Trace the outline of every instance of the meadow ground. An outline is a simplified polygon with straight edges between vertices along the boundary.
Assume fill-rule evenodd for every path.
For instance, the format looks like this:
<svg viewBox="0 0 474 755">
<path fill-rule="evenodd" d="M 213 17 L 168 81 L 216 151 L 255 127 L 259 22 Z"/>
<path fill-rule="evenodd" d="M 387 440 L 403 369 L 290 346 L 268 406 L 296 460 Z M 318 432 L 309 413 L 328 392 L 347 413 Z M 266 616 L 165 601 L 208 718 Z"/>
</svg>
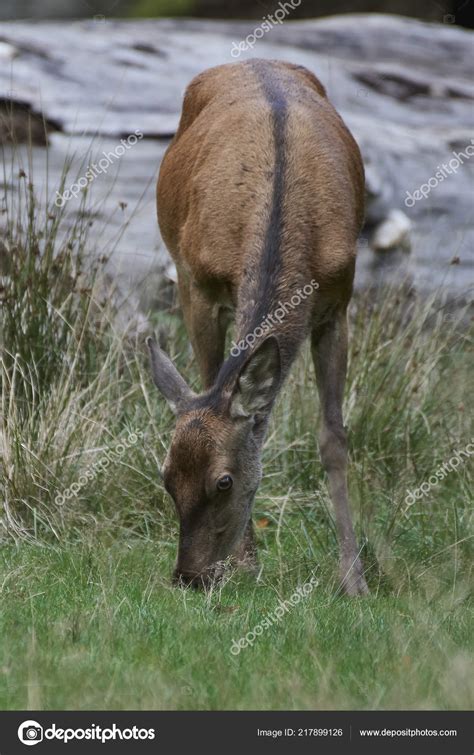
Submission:
<svg viewBox="0 0 474 755">
<path fill-rule="evenodd" d="M 86 266 L 87 239 L 79 224 L 64 240 L 61 234 L 62 212 L 38 213 L 26 184 L 23 211 L 9 212 L 2 281 L 0 473 L 2 519 L 0 565 L 0 709 L 322 709 L 421 708 L 466 709 L 474 704 L 474 663 L 472 651 L 472 490 L 469 486 L 470 460 L 465 458 L 418 499 L 407 496 L 471 442 L 472 350 L 465 309 L 451 310 L 440 299 L 422 300 L 405 285 L 355 296 L 350 313 L 352 337 L 345 409 L 350 441 L 350 488 L 359 541 L 371 591 L 370 598 L 350 600 L 341 595 L 337 578 L 337 547 L 332 511 L 317 451 L 317 401 L 309 351 L 302 352 L 275 410 L 264 454 L 265 475 L 254 506 L 261 566 L 258 578 L 234 572 L 225 584 L 207 594 L 173 588 L 170 583 L 177 542 L 177 524 L 158 472 L 173 426 L 173 417 L 151 383 L 143 341 L 116 332 L 110 296 L 103 296 L 99 273 Z M 179 315 L 162 312 L 154 316 L 155 327 L 166 334 L 167 346 L 183 373 L 198 387 L 196 371 Z M 230 652 L 233 645 L 314 575 L 319 582 L 312 592 L 238 654 Z"/>
</svg>

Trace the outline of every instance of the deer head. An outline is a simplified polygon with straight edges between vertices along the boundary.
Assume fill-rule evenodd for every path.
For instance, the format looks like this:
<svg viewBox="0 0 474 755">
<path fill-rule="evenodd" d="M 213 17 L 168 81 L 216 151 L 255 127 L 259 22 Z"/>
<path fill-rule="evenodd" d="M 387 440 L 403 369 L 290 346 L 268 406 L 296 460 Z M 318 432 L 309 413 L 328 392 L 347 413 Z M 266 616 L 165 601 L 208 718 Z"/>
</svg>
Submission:
<svg viewBox="0 0 474 755">
<path fill-rule="evenodd" d="M 229 358 L 220 372 L 226 375 L 225 379 L 217 378 L 213 388 L 200 395 L 193 393 L 168 357 L 151 338 L 147 339 L 154 382 L 175 413 L 177 420 L 171 443 L 162 470 L 165 488 L 174 500 L 180 525 L 178 557 L 174 577 L 182 584 L 205 587 L 222 574 L 224 562 L 241 554 L 245 532 L 250 522 L 253 500 L 262 476 L 261 453 L 268 418 L 281 381 L 280 352 L 277 339 L 270 335 L 245 359 Z"/>
</svg>

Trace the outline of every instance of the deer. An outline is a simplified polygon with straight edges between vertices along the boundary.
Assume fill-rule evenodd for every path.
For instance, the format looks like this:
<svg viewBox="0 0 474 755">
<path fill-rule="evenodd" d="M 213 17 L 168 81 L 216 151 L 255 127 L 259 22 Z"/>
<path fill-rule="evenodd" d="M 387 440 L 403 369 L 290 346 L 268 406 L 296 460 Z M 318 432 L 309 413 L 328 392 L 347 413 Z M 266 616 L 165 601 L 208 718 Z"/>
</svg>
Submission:
<svg viewBox="0 0 474 755">
<path fill-rule="evenodd" d="M 262 452 L 272 408 L 303 343 L 309 338 L 320 405 L 319 449 L 334 509 L 340 556 L 340 589 L 350 596 L 366 595 L 368 590 L 352 521 L 347 484 L 348 447 L 342 412 L 348 345 L 347 308 L 352 295 L 357 241 L 364 217 L 364 168 L 358 146 L 315 75 L 301 65 L 257 58 L 210 68 L 195 77 L 185 91 L 179 126 L 161 162 L 157 186 L 157 210 L 160 233 L 176 267 L 178 298 L 204 390 L 194 393 L 153 335 L 147 338 L 153 381 L 177 418 L 161 473 L 165 489 L 173 499 L 179 521 L 179 545 L 173 581 L 180 586 L 208 589 L 221 579 L 230 562 L 254 570 L 257 560 L 251 508 L 262 477 Z M 233 320 L 236 337 L 230 354 L 225 358 L 226 333 Z M 299 303 L 275 319 L 271 314 L 296 295 Z M 311 281 L 314 292 L 304 296 Z"/>
</svg>

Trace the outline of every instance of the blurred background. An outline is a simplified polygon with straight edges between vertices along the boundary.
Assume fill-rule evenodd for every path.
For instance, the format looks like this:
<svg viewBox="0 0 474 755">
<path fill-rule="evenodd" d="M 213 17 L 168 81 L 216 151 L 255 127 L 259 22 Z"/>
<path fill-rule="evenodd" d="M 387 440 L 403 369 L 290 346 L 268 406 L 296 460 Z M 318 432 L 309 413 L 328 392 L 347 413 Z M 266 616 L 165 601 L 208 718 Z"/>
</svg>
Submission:
<svg viewBox="0 0 474 755">
<path fill-rule="evenodd" d="M 142 17 L 175 17 L 180 16 L 210 18 L 257 19 L 272 12 L 279 4 L 270 0 L 40 0 L 0 0 L 0 20 L 33 18 L 44 19 L 82 18 L 100 14 L 131 18 Z M 293 18 L 312 18 L 347 13 L 383 13 L 403 15 L 430 21 L 450 23 L 470 28 L 474 26 L 472 0 L 304 0 L 292 13 Z"/>
<path fill-rule="evenodd" d="M 144 314 L 169 305 L 175 273 L 157 227 L 154 188 L 161 159 L 179 121 L 183 92 L 193 76 L 208 67 L 253 57 L 289 60 L 312 70 L 326 87 L 330 99 L 352 131 L 362 151 L 366 174 L 366 223 L 360 238 L 356 287 L 361 290 L 405 279 L 419 291 L 431 292 L 441 287 L 453 299 L 463 299 L 474 273 L 472 199 L 474 173 L 472 32 L 472 0 L 199 0 L 0 0 L 0 144 L 8 168 L 0 197 L 0 241 L 8 204 L 13 205 L 27 175 L 39 200 L 51 203 L 56 217 L 59 191 L 72 189 L 61 222 L 71 235 L 76 223 L 87 223 L 87 245 L 94 259 L 107 258 L 106 272 L 120 289 L 124 324 L 137 317 L 142 328 Z M 92 182 L 85 179 L 87 166 L 115 152 L 120 140 L 138 132 L 144 136 Z M 455 166 L 438 176 L 440 165 Z M 262 30 L 262 19 L 270 19 L 265 35 Z M 423 186 L 421 201 L 412 197 Z"/>
</svg>

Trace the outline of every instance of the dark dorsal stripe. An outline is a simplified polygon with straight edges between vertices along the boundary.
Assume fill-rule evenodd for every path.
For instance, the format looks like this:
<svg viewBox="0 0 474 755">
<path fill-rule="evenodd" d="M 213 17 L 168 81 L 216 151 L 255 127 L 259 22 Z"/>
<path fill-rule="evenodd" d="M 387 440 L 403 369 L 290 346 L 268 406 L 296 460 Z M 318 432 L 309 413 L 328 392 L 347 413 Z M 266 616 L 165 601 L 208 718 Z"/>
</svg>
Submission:
<svg viewBox="0 0 474 755">
<path fill-rule="evenodd" d="M 273 124 L 274 154 L 273 183 L 272 188 L 271 207 L 260 255 L 255 261 L 255 266 L 250 266 L 241 288 L 239 302 L 245 311 L 245 301 L 254 301 L 253 309 L 244 315 L 238 335 L 237 342 L 248 334 L 253 332 L 278 305 L 280 284 L 282 269 L 281 240 L 284 224 L 284 207 L 286 160 L 286 131 L 288 106 L 286 94 L 280 79 L 271 63 L 261 60 L 252 60 L 247 63 L 251 67 L 258 79 L 265 97 L 271 108 Z M 216 380 L 215 390 L 218 395 L 226 385 L 232 384 L 242 365 L 249 356 L 249 351 L 242 351 L 237 357 L 230 356 L 223 364 Z"/>
<path fill-rule="evenodd" d="M 286 163 L 286 128 L 288 104 L 286 94 L 273 66 L 262 60 L 249 61 L 259 80 L 263 91 L 272 112 L 274 147 L 274 165 L 271 207 L 262 250 L 255 278 L 251 283 L 256 304 L 251 321 L 245 324 L 245 331 L 242 336 L 254 330 L 271 311 L 277 307 L 279 283 L 282 270 L 281 239 L 283 231 Z M 245 295 L 245 282 L 243 291 Z"/>
</svg>

